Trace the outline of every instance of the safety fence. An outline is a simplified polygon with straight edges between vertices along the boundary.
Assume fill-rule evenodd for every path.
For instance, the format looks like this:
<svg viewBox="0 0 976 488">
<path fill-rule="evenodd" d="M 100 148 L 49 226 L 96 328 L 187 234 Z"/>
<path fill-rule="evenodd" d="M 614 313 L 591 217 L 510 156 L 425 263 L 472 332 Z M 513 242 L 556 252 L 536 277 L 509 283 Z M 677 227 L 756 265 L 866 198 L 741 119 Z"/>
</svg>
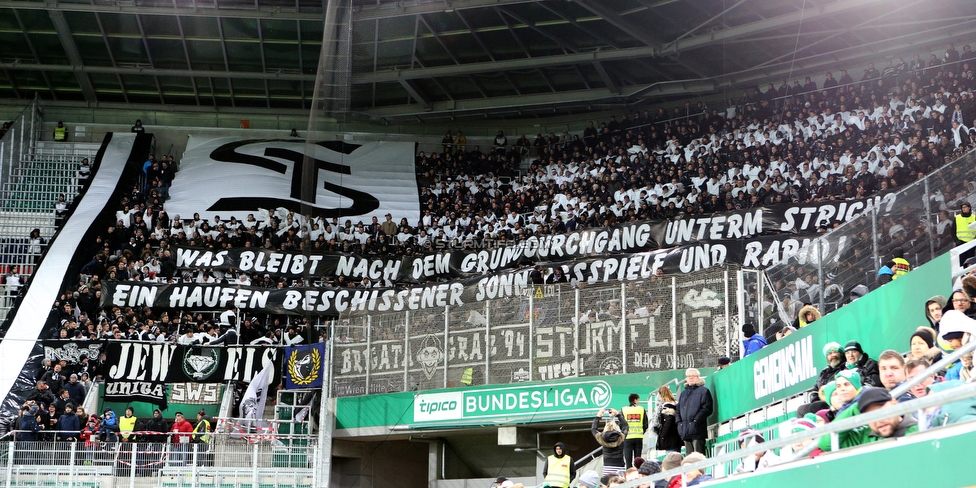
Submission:
<svg viewBox="0 0 976 488">
<path fill-rule="evenodd" d="M 332 349 L 331 383 L 335 397 L 467 386 L 668 370 L 715 365 L 720 356 L 739 356 L 738 269 L 731 267 L 677 276 L 652 276 L 646 280 L 594 286 L 561 284 L 525 285 L 503 298 L 426 310 L 361 316 L 343 316 L 331 327 Z"/>
<path fill-rule="evenodd" d="M 972 171 L 976 163 L 976 153 L 971 152 L 898 191 L 878 198 L 858 216 L 816 239 L 795 254 L 786 257 L 777 264 L 766 269 L 766 274 L 776 292 L 776 297 L 789 317 L 794 318 L 804 303 L 814 304 L 823 313 L 827 313 L 882 285 L 878 272 L 897 255 L 901 255 L 913 266 L 921 265 L 946 252 L 954 246 L 953 221 L 962 203 L 976 201 L 976 174 Z M 804 218 L 831 218 L 831 216 L 809 215 Z"/>
<path fill-rule="evenodd" d="M 174 442 L 169 439 L 190 439 L 153 433 L 153 442 L 139 441 L 132 442 L 85 440 L 79 442 L 10 440 L 0 444 L 0 459 L 4 482 L 0 486 L 185 486 L 220 486 L 226 488 L 261 485 L 267 488 L 312 486 L 312 468 L 316 458 L 317 448 L 312 436 L 279 436 L 266 442 L 250 443 L 230 435 L 212 434 L 208 442 Z"/>
</svg>

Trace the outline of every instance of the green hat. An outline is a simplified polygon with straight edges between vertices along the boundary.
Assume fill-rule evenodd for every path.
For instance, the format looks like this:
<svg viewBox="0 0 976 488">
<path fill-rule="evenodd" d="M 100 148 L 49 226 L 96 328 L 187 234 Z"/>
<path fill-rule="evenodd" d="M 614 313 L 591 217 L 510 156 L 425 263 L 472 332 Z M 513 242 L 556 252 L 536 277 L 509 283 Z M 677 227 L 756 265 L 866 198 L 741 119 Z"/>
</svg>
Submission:
<svg viewBox="0 0 976 488">
<path fill-rule="evenodd" d="M 823 349 L 823 354 L 825 357 L 832 353 L 837 352 L 842 352 L 842 348 L 840 344 L 836 342 L 830 342 L 825 345 Z"/>
<path fill-rule="evenodd" d="M 836 382 L 829 382 L 822 387 L 821 388 L 821 400 L 825 402 L 830 405 L 833 392 L 836 390 Z"/>
<path fill-rule="evenodd" d="M 854 386 L 856 391 L 860 392 L 862 388 L 862 382 L 860 374 L 854 370 L 846 370 L 838 373 L 835 377 L 835 381 L 842 378 L 849 382 Z"/>
</svg>

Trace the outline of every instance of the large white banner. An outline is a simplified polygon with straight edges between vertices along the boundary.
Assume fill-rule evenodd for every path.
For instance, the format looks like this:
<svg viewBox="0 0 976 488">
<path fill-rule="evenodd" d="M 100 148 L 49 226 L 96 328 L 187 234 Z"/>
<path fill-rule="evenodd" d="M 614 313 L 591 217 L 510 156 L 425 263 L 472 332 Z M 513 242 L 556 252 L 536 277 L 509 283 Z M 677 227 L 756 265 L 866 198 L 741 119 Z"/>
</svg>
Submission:
<svg viewBox="0 0 976 488">
<path fill-rule="evenodd" d="M 369 217 L 391 214 L 396 222 L 403 217 L 414 223 L 419 219 L 419 202 L 414 161 L 414 147 L 412 143 L 388 142 L 369 142 L 361 145 L 330 141 L 307 146 L 304 141 L 293 139 L 271 140 L 247 140 L 234 137 L 210 138 L 191 136 L 170 193 L 171 199 L 165 204 L 169 215 L 189 219 L 196 213 L 207 220 L 219 215 L 223 221 L 235 215 L 240 221 L 252 213 L 259 218 L 258 208 L 272 210 L 281 207 L 300 212 L 303 164 L 316 165 L 315 180 L 316 195 L 312 213 L 325 218 L 346 217 L 367 222 Z"/>
</svg>

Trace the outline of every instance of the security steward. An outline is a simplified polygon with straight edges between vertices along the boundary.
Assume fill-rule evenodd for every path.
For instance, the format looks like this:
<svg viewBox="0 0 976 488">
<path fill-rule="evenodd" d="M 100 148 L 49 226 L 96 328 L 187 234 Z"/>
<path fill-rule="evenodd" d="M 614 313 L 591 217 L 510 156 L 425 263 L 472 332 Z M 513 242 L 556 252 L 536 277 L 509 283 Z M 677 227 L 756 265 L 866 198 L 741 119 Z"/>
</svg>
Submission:
<svg viewBox="0 0 976 488">
<path fill-rule="evenodd" d="M 956 214 L 952 222 L 953 237 L 957 246 L 970 242 L 976 237 L 976 231 L 969 226 L 976 221 L 976 215 L 973 214 L 971 204 L 967 201 L 961 202 L 960 212 Z M 969 258 L 974 256 L 974 248 L 960 254 L 960 262 L 963 263 Z"/>
<path fill-rule="evenodd" d="M 204 410 L 200 410 L 197 414 L 197 422 L 193 430 L 192 436 L 192 440 L 197 446 L 199 464 L 203 466 L 212 466 L 212 454 L 208 452 L 211 438 L 211 424 Z"/>
<path fill-rule="evenodd" d="M 622 408 L 621 411 L 629 427 L 624 443 L 624 458 L 627 468 L 632 467 L 634 458 L 641 456 L 643 451 L 644 432 L 648 429 L 649 423 L 645 408 L 640 405 L 640 395 L 633 393 L 628 396 L 629 405 Z"/>
<path fill-rule="evenodd" d="M 561 442 L 557 442 L 554 446 L 554 455 L 549 455 L 543 468 L 544 481 L 542 486 L 548 486 L 552 488 L 569 488 L 573 480 L 576 476 L 576 468 L 574 463 L 572 457 L 565 453 L 565 445 Z"/>
<path fill-rule="evenodd" d="M 55 141 L 61 142 L 66 141 L 67 135 L 67 130 L 62 121 L 59 121 L 56 127 L 55 127 L 53 136 Z"/>
</svg>

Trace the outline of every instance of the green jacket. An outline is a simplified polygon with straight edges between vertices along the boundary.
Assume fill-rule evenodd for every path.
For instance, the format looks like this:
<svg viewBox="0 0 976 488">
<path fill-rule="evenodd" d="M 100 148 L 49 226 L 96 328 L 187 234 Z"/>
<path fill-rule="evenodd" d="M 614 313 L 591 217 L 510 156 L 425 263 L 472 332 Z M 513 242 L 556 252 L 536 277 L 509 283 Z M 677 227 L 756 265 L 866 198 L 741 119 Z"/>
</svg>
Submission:
<svg viewBox="0 0 976 488">
<path fill-rule="evenodd" d="M 876 435 L 867 424 L 849 431 L 843 431 L 838 433 L 840 449 L 876 442 L 885 439 Z M 905 415 L 899 426 L 891 437 L 902 437 L 918 431 L 917 421 L 910 416 Z M 861 414 L 855 403 L 839 414 L 835 417 L 834 422 L 835 422 Z M 831 450 L 831 435 L 823 435 L 818 442 L 818 446 L 822 451 L 827 452 Z"/>
<path fill-rule="evenodd" d="M 958 423 L 976 419 L 976 398 L 967 398 L 967 399 L 945 404 L 940 409 L 931 420 L 931 425 L 934 427 Z M 932 393 L 936 393 L 948 390 L 957 387 L 965 385 L 966 382 L 958 380 L 954 380 L 931 384 L 927 389 Z"/>
</svg>

